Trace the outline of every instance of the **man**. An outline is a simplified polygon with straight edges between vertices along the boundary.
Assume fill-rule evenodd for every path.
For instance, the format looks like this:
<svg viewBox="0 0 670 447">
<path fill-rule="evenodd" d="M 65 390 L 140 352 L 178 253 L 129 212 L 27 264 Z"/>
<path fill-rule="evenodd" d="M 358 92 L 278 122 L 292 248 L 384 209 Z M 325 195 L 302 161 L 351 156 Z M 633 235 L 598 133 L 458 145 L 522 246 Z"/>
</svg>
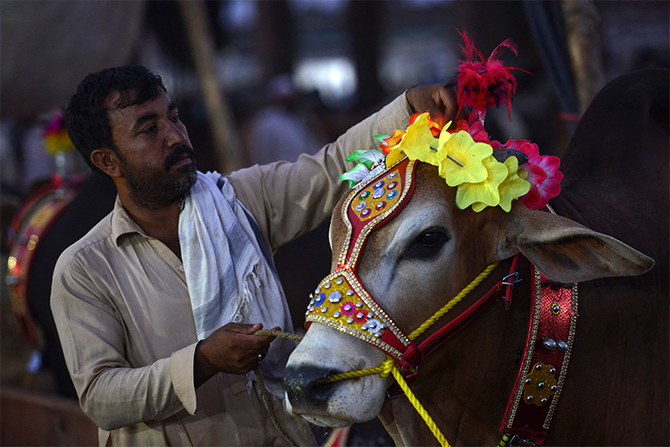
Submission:
<svg viewBox="0 0 670 447">
<path fill-rule="evenodd" d="M 457 107 L 444 86 L 417 86 L 312 156 L 303 155 L 294 163 L 281 162 L 239 170 L 225 177 L 198 172 L 188 134 L 159 77 L 140 66 L 123 66 L 88 75 L 79 86 L 66 111 L 66 124 L 73 143 L 93 169 L 110 177 L 119 191 L 113 212 L 61 255 L 54 271 L 51 304 L 69 370 L 84 412 L 100 427 L 100 445 L 285 445 L 260 396 L 252 369 L 259 367 L 273 396 L 276 418 L 292 440 L 301 446 L 315 444 L 310 429 L 303 421 L 289 419 L 280 400 L 283 368 L 291 346 L 280 339 L 271 344 L 272 337 L 254 335 L 261 327 L 292 330 L 288 308 L 269 253 L 326 220 L 345 187 L 337 178 L 350 167 L 343 159 L 354 150 L 374 147 L 372 136 L 406 126 L 410 113 L 429 109 L 433 115 L 453 116 Z"/>
</svg>

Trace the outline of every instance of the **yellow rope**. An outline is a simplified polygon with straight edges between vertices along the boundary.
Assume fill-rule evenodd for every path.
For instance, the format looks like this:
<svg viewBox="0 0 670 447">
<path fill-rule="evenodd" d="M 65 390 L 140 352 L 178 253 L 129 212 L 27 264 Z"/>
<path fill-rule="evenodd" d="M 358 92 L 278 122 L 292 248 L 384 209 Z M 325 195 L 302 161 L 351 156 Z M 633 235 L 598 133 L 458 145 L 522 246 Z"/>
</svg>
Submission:
<svg viewBox="0 0 670 447">
<path fill-rule="evenodd" d="M 345 372 L 332 375 L 320 383 L 329 383 L 344 380 L 359 378 L 365 376 L 378 374 L 385 378 L 389 376 L 394 364 L 394 361 L 391 357 L 387 356 L 387 358 L 377 367 L 354 371 Z"/>
<path fill-rule="evenodd" d="M 448 312 L 476 287 L 497 267 L 498 263 L 497 262 L 490 265 L 458 294 L 416 329 L 407 337 L 411 340 L 414 340 L 426 331 L 434 323 Z"/>
<path fill-rule="evenodd" d="M 331 376 L 322 383 L 326 383 L 355 378 L 362 377 L 366 375 L 377 374 L 384 378 L 392 374 L 412 405 L 424 421 L 441 446 L 446 447 L 450 447 L 448 442 L 437 426 L 432 418 L 424 408 L 409 387 L 392 357 L 388 356 L 379 367 L 342 373 Z"/>
<path fill-rule="evenodd" d="M 450 445 L 431 417 L 418 400 L 408 386 L 397 366 L 393 365 L 392 372 L 394 377 L 412 405 L 422 418 L 434 436 L 443 447 L 450 447 Z"/>
<path fill-rule="evenodd" d="M 511 436 L 509 434 L 505 433 L 504 433 L 501 440 L 498 445 L 498 447 L 507 447 L 510 439 L 511 439 Z"/>
<path fill-rule="evenodd" d="M 302 336 L 286 332 L 275 330 L 266 330 L 262 329 L 255 332 L 254 335 L 263 336 L 273 336 L 287 339 L 299 342 L 302 340 Z"/>
</svg>

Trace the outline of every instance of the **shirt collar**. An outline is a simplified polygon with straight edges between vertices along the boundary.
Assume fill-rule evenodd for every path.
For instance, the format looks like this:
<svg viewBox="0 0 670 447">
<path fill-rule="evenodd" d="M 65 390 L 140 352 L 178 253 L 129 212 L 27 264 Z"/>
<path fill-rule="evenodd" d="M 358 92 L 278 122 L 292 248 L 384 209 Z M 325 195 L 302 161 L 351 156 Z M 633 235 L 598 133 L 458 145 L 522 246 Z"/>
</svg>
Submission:
<svg viewBox="0 0 670 447">
<path fill-rule="evenodd" d="M 118 195 L 117 194 L 111 219 L 112 237 L 118 246 L 121 237 L 136 233 L 146 238 L 148 237 L 139 225 L 132 219 L 123 206 Z"/>
</svg>

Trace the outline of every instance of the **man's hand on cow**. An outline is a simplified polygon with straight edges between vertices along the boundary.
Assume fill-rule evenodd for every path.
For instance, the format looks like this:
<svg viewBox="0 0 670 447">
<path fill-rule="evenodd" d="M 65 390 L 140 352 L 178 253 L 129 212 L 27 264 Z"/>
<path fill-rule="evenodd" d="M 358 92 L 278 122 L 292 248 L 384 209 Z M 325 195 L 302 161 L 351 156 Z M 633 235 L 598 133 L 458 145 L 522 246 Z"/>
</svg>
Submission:
<svg viewBox="0 0 670 447">
<path fill-rule="evenodd" d="M 261 322 L 254 325 L 248 324 L 228 323 L 215 331 L 208 337 L 198 344 L 195 352 L 194 379 L 196 387 L 218 372 L 223 372 L 235 374 L 244 374 L 258 366 L 270 347 L 270 343 L 276 337 L 270 336 L 258 336 L 253 334 L 263 328 Z"/>
<path fill-rule="evenodd" d="M 418 85 L 407 90 L 406 96 L 408 101 L 414 112 L 422 113 L 428 111 L 432 120 L 437 122 L 440 126 L 444 126 L 447 122 L 451 121 L 456 125 L 456 115 L 458 112 L 458 106 L 454 87 L 439 83 Z"/>
</svg>

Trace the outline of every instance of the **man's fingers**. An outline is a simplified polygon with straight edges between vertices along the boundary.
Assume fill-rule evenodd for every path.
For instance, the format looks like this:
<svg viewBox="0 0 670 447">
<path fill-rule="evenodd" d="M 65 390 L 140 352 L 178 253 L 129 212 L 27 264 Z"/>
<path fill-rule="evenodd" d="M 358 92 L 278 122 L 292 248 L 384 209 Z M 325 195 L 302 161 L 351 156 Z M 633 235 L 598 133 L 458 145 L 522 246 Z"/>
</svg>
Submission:
<svg viewBox="0 0 670 447">
<path fill-rule="evenodd" d="M 453 88 L 447 86 L 443 86 L 433 91 L 433 98 L 435 102 L 435 114 L 436 120 L 442 127 L 449 121 L 455 122 L 458 118 L 456 115 L 458 111 L 458 107 Z"/>
<path fill-rule="evenodd" d="M 275 336 L 266 336 L 254 335 L 264 327 L 261 323 L 253 324 L 228 323 L 215 331 L 198 345 L 198 351 L 210 365 L 218 371 L 239 374 L 245 373 L 258 366 L 267 353 Z M 281 330 L 278 326 L 272 330 Z"/>
<path fill-rule="evenodd" d="M 259 330 L 263 327 L 262 323 L 251 324 L 239 323 L 229 323 L 223 326 L 227 330 L 233 332 L 244 334 L 253 334 Z"/>
<path fill-rule="evenodd" d="M 407 98 L 413 110 L 420 113 L 428 111 L 432 119 L 443 127 L 449 120 L 455 123 L 458 109 L 455 92 L 452 86 L 441 84 L 424 84 L 409 89 Z"/>
</svg>

